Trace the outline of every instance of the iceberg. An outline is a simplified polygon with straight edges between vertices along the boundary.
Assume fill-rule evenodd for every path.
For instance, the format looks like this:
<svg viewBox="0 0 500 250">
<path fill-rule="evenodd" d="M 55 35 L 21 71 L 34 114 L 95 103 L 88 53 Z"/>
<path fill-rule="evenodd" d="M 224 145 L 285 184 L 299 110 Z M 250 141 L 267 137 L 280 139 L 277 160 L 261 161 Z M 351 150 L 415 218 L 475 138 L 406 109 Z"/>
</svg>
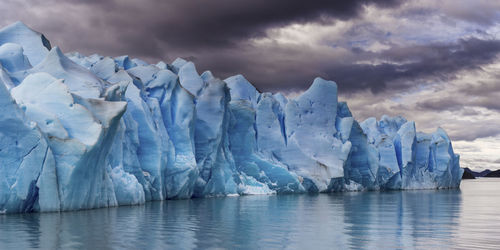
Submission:
<svg viewBox="0 0 500 250">
<path fill-rule="evenodd" d="M 398 117 L 369 118 L 361 122 L 355 120 L 346 102 L 337 101 L 337 83 L 320 78 L 315 78 L 309 89 L 294 99 L 278 93 L 261 93 L 241 74 L 221 80 L 208 71 L 199 74 L 194 63 L 180 58 L 171 63 L 159 62 L 153 65 L 127 55 L 113 58 L 96 54 L 85 56 L 77 52 L 64 54 L 58 47 L 53 47 L 43 35 L 18 22 L 0 30 L 0 212 L 6 213 L 63 211 L 138 204 L 156 200 L 235 195 L 334 192 L 350 191 L 459 188 L 463 171 L 446 132 L 440 128 L 431 134 L 417 132 L 414 122 Z"/>
</svg>

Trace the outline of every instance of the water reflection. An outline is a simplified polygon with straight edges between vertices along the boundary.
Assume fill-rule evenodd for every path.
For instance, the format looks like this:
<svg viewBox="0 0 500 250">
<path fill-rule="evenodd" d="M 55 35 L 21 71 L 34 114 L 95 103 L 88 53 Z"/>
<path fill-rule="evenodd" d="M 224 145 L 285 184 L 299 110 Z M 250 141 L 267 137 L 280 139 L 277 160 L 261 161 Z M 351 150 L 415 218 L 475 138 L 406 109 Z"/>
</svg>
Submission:
<svg viewBox="0 0 500 250">
<path fill-rule="evenodd" d="M 439 191 L 416 191 L 381 193 L 377 195 L 356 195 L 344 197 L 344 207 L 347 212 L 345 218 L 346 231 L 351 237 L 349 245 L 356 248 L 365 247 L 372 249 L 389 248 L 426 248 L 433 245 L 439 247 L 450 246 L 454 229 L 457 227 L 461 204 L 461 195 L 459 190 L 441 190 Z"/>
<path fill-rule="evenodd" d="M 87 248 L 110 249 L 138 248 L 143 249 L 189 249 L 201 247 L 244 248 L 364 248 L 372 249 L 395 248 L 465 247 L 467 243 L 460 241 L 471 229 L 467 223 L 473 225 L 474 220 L 466 220 L 470 215 L 463 212 L 468 199 L 474 202 L 474 194 L 458 190 L 441 190 L 439 191 L 368 192 L 321 195 L 252 196 L 185 200 L 149 203 L 143 206 L 136 206 L 61 213 L 6 215 L 0 215 L 0 249 L 23 249 L 32 248 L 55 249 Z M 475 212 L 465 208 L 466 212 Z M 496 229 L 498 223 L 491 228 Z"/>
</svg>

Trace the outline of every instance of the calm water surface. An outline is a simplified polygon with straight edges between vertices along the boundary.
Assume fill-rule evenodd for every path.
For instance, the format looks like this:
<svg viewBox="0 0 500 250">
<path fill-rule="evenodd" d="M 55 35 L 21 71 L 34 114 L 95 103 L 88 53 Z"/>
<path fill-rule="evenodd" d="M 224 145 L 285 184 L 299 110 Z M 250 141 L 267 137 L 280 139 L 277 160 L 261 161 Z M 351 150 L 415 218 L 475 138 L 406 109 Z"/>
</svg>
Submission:
<svg viewBox="0 0 500 250">
<path fill-rule="evenodd" d="M 0 249 L 26 249 L 33 248 L 56 249 L 168 249 L 216 248 L 245 249 L 251 248 L 324 249 L 364 248 L 368 249 L 395 248 L 439 249 L 454 248 L 468 249 L 475 248 L 499 249 L 500 245 L 500 179 L 463 180 L 460 190 L 385 192 L 365 192 L 313 195 L 253 196 L 184 200 L 149 203 L 145 205 L 73 212 L 37 214 L 0 215 Z"/>
</svg>

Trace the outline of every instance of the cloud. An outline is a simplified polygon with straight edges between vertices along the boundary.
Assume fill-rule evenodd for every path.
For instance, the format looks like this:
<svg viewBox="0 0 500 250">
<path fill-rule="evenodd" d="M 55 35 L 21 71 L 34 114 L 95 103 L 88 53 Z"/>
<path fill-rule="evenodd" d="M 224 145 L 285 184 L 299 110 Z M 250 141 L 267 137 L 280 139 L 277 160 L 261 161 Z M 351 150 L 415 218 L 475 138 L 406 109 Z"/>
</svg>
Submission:
<svg viewBox="0 0 500 250">
<path fill-rule="evenodd" d="M 188 52 L 219 48 L 238 47 L 240 42 L 253 38 L 266 36 L 266 29 L 285 26 L 291 23 L 307 23 L 311 22 L 328 23 L 337 20 L 348 20 L 357 17 L 366 5 L 374 5 L 381 8 L 388 8 L 400 5 L 398 0 L 385 0 L 381 1 L 369 0 L 336 1 L 322 0 L 307 3 L 297 0 L 276 0 L 272 1 L 260 0 L 237 1 L 225 0 L 197 1 L 171 0 L 167 1 L 153 0 L 145 0 L 141 1 L 129 0 L 86 1 L 78 0 L 65 1 L 61 0 L 30 0 L 23 4 L 8 0 L 3 4 L 5 10 L 9 9 L 20 12 L 10 18 L 24 18 L 36 26 L 60 30 L 61 26 L 66 29 L 73 28 L 88 35 L 93 34 L 110 35 L 120 39 L 122 43 L 126 44 L 129 52 L 153 57 L 158 51 L 151 50 L 159 47 L 143 46 L 150 40 L 167 45 L 167 48 Z M 85 39 L 100 39 L 99 35 Z M 44 23 L 50 23 L 52 27 L 47 27 Z"/>
<path fill-rule="evenodd" d="M 453 142 L 453 144 L 455 151 L 463 152 L 460 158 L 461 167 L 468 167 L 474 169 L 480 170 L 489 169 L 500 169 L 500 162 L 498 162 L 498 152 L 500 149 L 500 138 L 488 137 L 490 138 L 485 138 L 477 139 L 473 141 L 457 141 Z"/>
<path fill-rule="evenodd" d="M 479 138 L 500 136 L 500 110 L 495 103 L 500 97 L 500 87 L 496 73 L 500 68 L 500 63 L 494 63 L 483 67 L 474 73 L 467 70 L 457 72 L 455 78 L 442 83 L 437 83 L 425 85 L 417 85 L 405 91 L 397 90 L 387 90 L 382 93 L 375 93 L 367 91 L 351 94 L 341 94 L 341 99 L 347 100 L 356 117 L 362 120 L 372 116 L 379 117 L 383 114 L 396 115 L 402 115 L 417 122 L 417 129 L 431 133 L 436 127 L 444 127 L 453 140 L 473 141 Z"/>
<path fill-rule="evenodd" d="M 263 0 L 241 1 L 222 0 L 204 1 L 192 1 L 175 0 L 171 1 L 124 1 L 116 2 L 104 1 L 101 5 L 110 5 L 117 9 L 123 18 L 118 17 L 108 22 L 114 26 L 125 23 L 131 26 L 135 26 L 139 32 L 146 32 L 149 37 L 153 36 L 172 47 L 187 50 L 195 50 L 237 46 L 238 42 L 252 38 L 266 36 L 266 30 L 272 27 L 278 27 L 287 25 L 291 23 L 326 22 L 333 20 L 345 20 L 357 17 L 365 4 L 372 3 L 382 7 L 396 6 L 398 2 L 393 0 L 379 1 L 333 1 L 323 0 L 311 2 L 306 4 L 302 1 L 296 0 L 281 0 L 269 1 Z"/>
<path fill-rule="evenodd" d="M 500 14 L 499 12 L 500 4 L 498 1 L 478 0 L 472 0 L 470 1 L 464 1 L 460 4 L 456 4 L 456 1 L 448 1 L 436 2 L 446 15 L 452 18 L 459 20 L 463 20 L 476 23 L 483 25 L 490 26 L 494 25 L 498 23 Z"/>
<path fill-rule="evenodd" d="M 406 88 L 413 85 L 417 81 L 446 81 L 455 78 L 456 73 L 463 70 L 474 70 L 481 69 L 482 65 L 489 64 L 496 60 L 496 56 L 500 51 L 500 40 L 484 40 L 476 38 L 470 38 L 468 39 L 460 39 L 456 43 L 442 44 L 430 44 L 415 46 L 401 47 L 397 46 L 377 53 L 367 52 L 358 48 L 357 53 L 365 53 L 364 57 L 374 60 L 383 60 L 386 61 L 378 64 L 374 63 L 352 64 L 343 65 L 327 69 L 330 78 L 335 79 L 348 91 L 354 91 L 361 88 L 369 88 L 373 91 L 383 91 L 386 87 L 397 88 Z"/>
<path fill-rule="evenodd" d="M 136 1 L 130 0 L 87 1 L 31 0 L 21 3 L 9 0 L 0 4 L 0 10 L 6 14 L 3 23 L 19 18 L 46 34 L 51 41 L 66 51 L 77 50 L 86 54 L 97 53 L 114 56 L 127 54 L 153 62 L 159 60 L 171 61 L 177 57 L 192 58 L 200 70 L 209 69 L 222 78 L 242 73 L 261 90 L 274 91 L 284 88 L 305 89 L 317 75 L 334 80 L 339 84 L 341 91 L 353 92 L 368 88 L 375 92 L 384 91 L 387 87 L 402 89 L 414 85 L 415 81 L 446 80 L 452 78 L 455 72 L 489 63 L 499 50 L 499 40 L 455 36 L 464 31 L 461 27 L 449 34 L 441 34 L 437 30 L 456 29 L 440 22 L 444 13 L 436 13 L 434 3 L 425 3 L 427 7 L 416 2 L 356 0 L 352 1 L 333 1 L 323 0 L 305 4 L 301 1 L 267 0 L 242 1 L 220 0 L 209 1 L 155 0 Z M 463 11 L 446 1 L 440 7 L 453 18 L 460 19 Z M 288 38 L 287 43 L 282 42 L 284 31 L 294 25 L 298 27 L 293 37 Z M 414 36 L 430 40 L 422 43 L 404 42 L 404 40 L 415 40 L 407 30 L 415 32 Z M 294 38 L 302 43 L 289 44 Z M 449 37 L 446 41 L 438 40 L 442 37 Z M 484 6 L 493 7 L 485 1 Z M 271 42 L 257 43 L 267 39 Z M 318 30 L 324 30 L 323 34 L 318 34 Z M 480 10 L 482 5 L 476 5 Z"/>
</svg>

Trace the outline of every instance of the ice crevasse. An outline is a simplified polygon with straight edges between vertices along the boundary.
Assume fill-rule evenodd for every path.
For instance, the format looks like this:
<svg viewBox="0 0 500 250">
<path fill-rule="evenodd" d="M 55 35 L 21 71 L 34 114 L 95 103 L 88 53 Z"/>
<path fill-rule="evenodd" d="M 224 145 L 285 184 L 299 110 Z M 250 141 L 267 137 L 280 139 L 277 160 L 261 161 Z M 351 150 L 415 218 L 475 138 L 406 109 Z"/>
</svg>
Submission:
<svg viewBox="0 0 500 250">
<path fill-rule="evenodd" d="M 112 58 L 98 55 L 84 56 L 76 52 L 64 54 L 41 34 L 18 22 L 0 30 L 0 213 L 61 211 L 136 204 L 157 200 L 229 195 L 334 192 L 362 190 L 434 189 L 459 187 L 462 174 L 459 164 L 459 156 L 454 153 L 450 139 L 444 130 L 440 129 L 431 134 L 416 132 L 415 123 L 404 118 L 383 116 L 379 121 L 372 117 L 360 123 L 354 119 L 346 103 L 337 101 L 337 84 L 317 77 L 308 90 L 296 98 L 290 99 L 281 94 L 261 93 L 240 74 L 223 80 L 216 78 L 209 70 L 199 75 L 193 62 L 177 59 L 170 64 L 163 62 L 152 64 L 125 56 Z"/>
</svg>

